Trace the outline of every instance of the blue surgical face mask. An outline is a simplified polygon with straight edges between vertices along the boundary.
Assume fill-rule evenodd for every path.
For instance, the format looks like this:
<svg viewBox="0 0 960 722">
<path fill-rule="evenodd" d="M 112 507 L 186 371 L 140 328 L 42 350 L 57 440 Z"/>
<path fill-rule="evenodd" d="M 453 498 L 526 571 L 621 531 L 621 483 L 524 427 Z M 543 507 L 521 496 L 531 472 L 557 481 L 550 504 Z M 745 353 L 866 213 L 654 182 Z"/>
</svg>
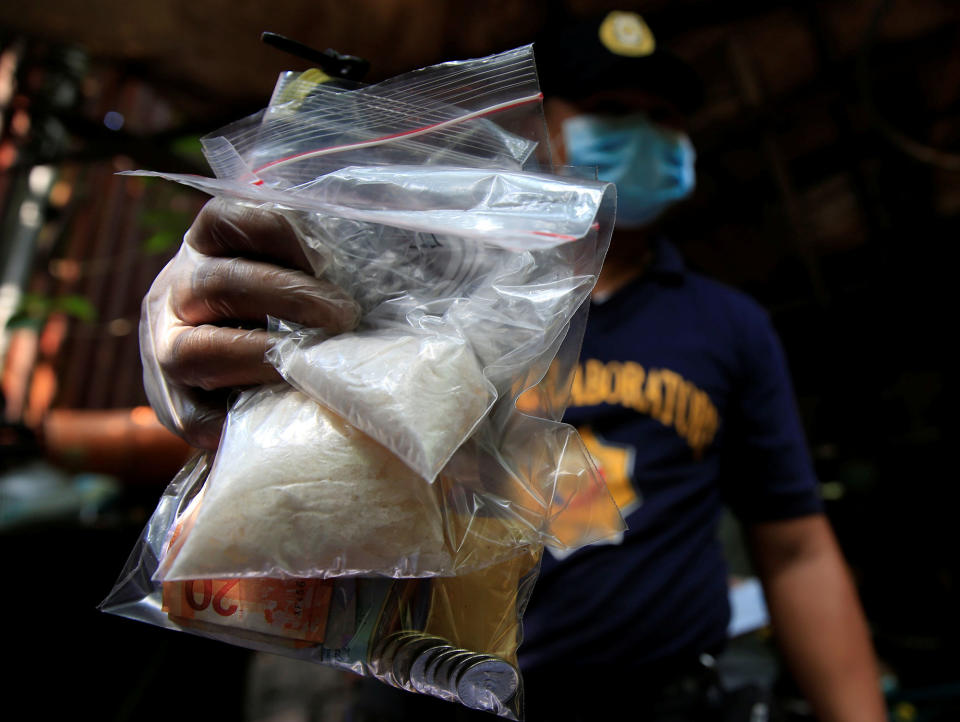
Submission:
<svg viewBox="0 0 960 722">
<path fill-rule="evenodd" d="M 594 166 L 598 168 L 598 179 L 616 184 L 618 197 L 617 227 L 637 228 L 650 223 L 672 204 L 690 195 L 695 187 L 695 152 L 687 134 L 655 124 L 642 115 L 619 117 L 580 115 L 564 121 L 562 130 L 569 164 L 576 166 Z"/>
</svg>

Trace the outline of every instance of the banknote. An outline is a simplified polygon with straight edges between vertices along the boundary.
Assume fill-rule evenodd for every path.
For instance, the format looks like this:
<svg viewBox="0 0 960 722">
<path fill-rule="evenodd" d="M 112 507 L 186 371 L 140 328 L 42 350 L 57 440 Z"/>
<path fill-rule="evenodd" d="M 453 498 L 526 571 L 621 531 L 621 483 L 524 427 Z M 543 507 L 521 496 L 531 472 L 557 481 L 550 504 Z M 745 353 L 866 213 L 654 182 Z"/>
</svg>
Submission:
<svg viewBox="0 0 960 722">
<path fill-rule="evenodd" d="M 236 627 L 256 632 L 312 643 L 320 643 L 324 640 L 334 581 L 330 579 L 231 578 L 164 582 L 162 608 L 171 618 L 188 623 L 194 621 Z"/>
</svg>

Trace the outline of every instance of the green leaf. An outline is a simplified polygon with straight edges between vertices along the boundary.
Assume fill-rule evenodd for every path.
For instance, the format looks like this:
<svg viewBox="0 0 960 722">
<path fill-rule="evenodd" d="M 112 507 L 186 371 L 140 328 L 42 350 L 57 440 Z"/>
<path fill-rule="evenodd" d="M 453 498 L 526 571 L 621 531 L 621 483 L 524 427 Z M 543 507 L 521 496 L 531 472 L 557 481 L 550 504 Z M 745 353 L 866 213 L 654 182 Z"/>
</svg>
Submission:
<svg viewBox="0 0 960 722">
<path fill-rule="evenodd" d="M 150 253 L 158 253 L 166 251 L 176 246 L 180 239 L 180 232 L 169 230 L 159 230 L 146 239 L 143 243 L 143 251 Z"/>
<path fill-rule="evenodd" d="M 203 158 L 202 149 L 200 141 L 200 136 L 186 136 L 173 140 L 170 146 L 174 153 L 191 158 Z"/>
<path fill-rule="evenodd" d="M 22 311 L 18 311 L 7 321 L 7 329 L 28 328 L 32 328 L 39 331 L 43 324 L 42 319 L 34 318 L 27 315 Z"/>
<path fill-rule="evenodd" d="M 77 295 L 69 295 L 56 298 L 53 303 L 53 309 L 57 310 L 84 321 L 91 321 L 96 319 L 97 315 L 97 310 L 90 300 L 83 296 Z"/>
<path fill-rule="evenodd" d="M 45 318 L 49 314 L 52 304 L 52 300 L 48 297 L 38 293 L 29 292 L 22 294 L 16 313 L 28 318 L 37 319 Z"/>
<path fill-rule="evenodd" d="M 181 211 L 159 208 L 144 211 L 140 213 L 138 219 L 142 227 L 167 227 L 172 225 L 179 226 L 183 226 L 189 219 L 187 214 Z"/>
</svg>

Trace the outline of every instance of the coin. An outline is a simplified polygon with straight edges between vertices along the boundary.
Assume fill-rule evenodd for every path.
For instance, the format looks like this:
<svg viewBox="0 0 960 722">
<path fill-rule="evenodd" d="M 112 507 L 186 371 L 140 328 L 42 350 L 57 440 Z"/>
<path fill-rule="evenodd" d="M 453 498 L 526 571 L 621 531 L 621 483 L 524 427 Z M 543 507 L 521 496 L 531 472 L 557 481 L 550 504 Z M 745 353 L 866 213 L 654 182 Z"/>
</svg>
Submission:
<svg viewBox="0 0 960 722">
<path fill-rule="evenodd" d="M 410 682 L 416 691 L 427 694 L 431 693 L 428 687 L 426 673 L 428 665 L 432 663 L 433 659 L 441 653 L 453 649 L 453 646 L 448 643 L 440 643 L 423 651 L 414 661 L 410 668 Z"/>
<path fill-rule="evenodd" d="M 487 657 L 462 670 L 456 682 L 456 694 L 464 705 L 473 709 L 497 711 L 513 698 L 520 685 L 519 673 L 513 665 L 503 659 L 492 657 Z"/>
<path fill-rule="evenodd" d="M 370 667 L 374 675 L 391 684 L 396 684 L 392 676 L 393 665 L 392 661 L 397 652 L 408 640 L 422 637 L 423 633 L 416 630 L 398 630 L 382 637 L 375 645 L 370 655 Z"/>
<path fill-rule="evenodd" d="M 405 638 L 394 655 L 392 666 L 394 678 L 399 686 L 406 687 L 411 683 L 411 669 L 416 659 L 425 651 L 439 644 L 447 644 L 442 638 L 423 635 L 415 637 Z"/>
<path fill-rule="evenodd" d="M 465 670 L 479 662 L 489 659 L 498 659 L 497 657 L 484 653 L 475 653 L 469 658 L 462 658 L 457 660 L 457 664 L 450 674 L 449 679 L 451 689 L 455 690 L 460 678 Z"/>
<path fill-rule="evenodd" d="M 393 652 L 399 642 L 403 631 L 392 633 L 384 636 L 376 642 L 370 653 L 370 666 L 374 674 L 379 676 L 383 674 L 389 665 L 384 663 L 385 659 L 388 654 L 392 657 Z"/>
<path fill-rule="evenodd" d="M 444 655 L 439 659 L 434 675 L 434 684 L 441 689 L 448 690 L 451 694 L 455 694 L 455 688 L 452 681 L 455 672 L 459 669 L 461 665 L 469 665 L 478 656 L 476 653 L 466 650 L 457 650 L 457 654 L 448 654 Z"/>
<path fill-rule="evenodd" d="M 426 665 L 424 677 L 424 684 L 429 694 L 450 700 L 455 698 L 455 693 L 438 680 L 438 674 L 444 661 L 453 657 L 461 656 L 466 650 L 452 647 L 441 651 L 433 657 Z"/>
</svg>

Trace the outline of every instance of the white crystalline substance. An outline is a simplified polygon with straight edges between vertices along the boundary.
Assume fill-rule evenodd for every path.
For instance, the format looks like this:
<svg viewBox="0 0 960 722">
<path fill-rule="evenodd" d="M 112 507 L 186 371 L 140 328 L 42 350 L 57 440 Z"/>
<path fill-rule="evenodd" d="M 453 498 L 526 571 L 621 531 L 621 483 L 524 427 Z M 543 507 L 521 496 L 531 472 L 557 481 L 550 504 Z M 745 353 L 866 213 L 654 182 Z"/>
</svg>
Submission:
<svg viewBox="0 0 960 722">
<path fill-rule="evenodd" d="M 380 331 L 343 334 L 320 343 L 299 345 L 296 341 L 281 340 L 271 352 L 271 360 L 290 383 L 336 412 L 390 449 L 431 483 L 456 450 L 467 438 L 495 400 L 495 389 L 485 377 L 470 346 L 462 340 L 440 335 Z"/>
<path fill-rule="evenodd" d="M 452 561 L 445 544 L 438 492 L 382 446 L 300 392 L 273 387 L 246 392 L 233 409 L 196 520 L 164 578 L 169 580 L 242 576 L 323 576 L 369 572 L 399 576 L 414 576 L 450 569 Z"/>
</svg>

